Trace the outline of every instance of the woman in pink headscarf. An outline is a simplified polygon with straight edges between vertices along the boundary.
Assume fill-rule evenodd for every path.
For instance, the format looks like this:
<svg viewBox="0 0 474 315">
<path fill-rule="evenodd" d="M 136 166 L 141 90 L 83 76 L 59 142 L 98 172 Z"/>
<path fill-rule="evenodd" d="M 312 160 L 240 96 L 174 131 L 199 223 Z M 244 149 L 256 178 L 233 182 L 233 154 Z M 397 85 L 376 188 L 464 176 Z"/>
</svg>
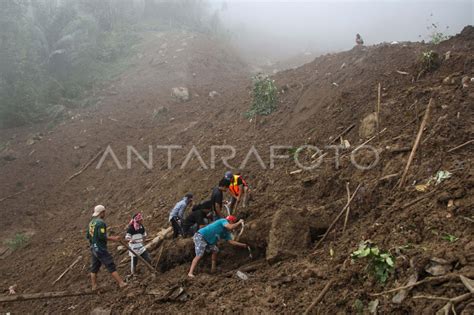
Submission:
<svg viewBox="0 0 474 315">
<path fill-rule="evenodd" d="M 148 262 L 151 263 L 151 259 L 148 252 L 145 247 L 144 242 L 147 234 L 143 225 L 143 218 L 140 212 L 134 215 L 129 223 L 126 234 L 125 239 L 129 242 L 129 246 L 135 253 L 143 258 Z M 134 275 L 136 270 L 138 259 L 135 255 L 129 252 L 131 259 L 131 274 Z"/>
</svg>

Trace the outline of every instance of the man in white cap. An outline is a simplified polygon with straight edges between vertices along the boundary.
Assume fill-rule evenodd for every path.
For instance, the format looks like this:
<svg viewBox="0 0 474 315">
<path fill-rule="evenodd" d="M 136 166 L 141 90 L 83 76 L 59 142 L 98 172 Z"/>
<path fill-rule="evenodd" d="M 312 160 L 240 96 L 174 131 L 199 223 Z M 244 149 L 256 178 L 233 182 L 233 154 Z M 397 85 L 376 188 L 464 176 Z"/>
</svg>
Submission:
<svg viewBox="0 0 474 315">
<path fill-rule="evenodd" d="M 122 279 L 116 270 L 116 266 L 111 255 L 107 250 L 107 241 L 111 241 L 120 242 L 120 236 L 107 236 L 107 226 L 103 219 L 105 218 L 105 207 L 101 205 L 97 205 L 94 209 L 91 221 L 88 226 L 87 235 L 87 239 L 89 240 L 92 257 L 92 261 L 90 271 L 92 286 L 92 290 L 97 290 L 97 274 L 102 264 L 106 267 L 118 284 L 120 288 L 126 287 L 126 283 Z"/>
</svg>

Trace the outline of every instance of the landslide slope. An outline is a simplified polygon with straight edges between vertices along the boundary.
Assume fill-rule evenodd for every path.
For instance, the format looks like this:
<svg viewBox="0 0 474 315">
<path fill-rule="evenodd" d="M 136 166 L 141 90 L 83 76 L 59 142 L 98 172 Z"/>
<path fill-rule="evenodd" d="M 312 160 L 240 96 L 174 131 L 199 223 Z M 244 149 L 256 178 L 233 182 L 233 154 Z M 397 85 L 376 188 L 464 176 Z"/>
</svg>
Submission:
<svg viewBox="0 0 474 315">
<path fill-rule="evenodd" d="M 4 240 L 20 231 L 32 235 L 27 246 L 4 257 L 0 271 L 2 288 L 17 283 L 19 293 L 87 288 L 87 246 L 83 237 L 92 206 L 100 202 L 109 208 L 108 223 L 116 233 L 122 233 L 130 215 L 137 209 L 144 212 L 149 233 L 154 234 L 167 225 L 168 210 L 187 191 L 193 191 L 198 199 L 205 199 L 227 167 L 218 161 L 215 168 L 211 167 L 211 145 L 234 145 L 237 157 L 229 163 L 238 168 L 253 145 L 262 158 L 263 166 L 253 155 L 241 170 L 254 189 L 254 200 L 249 208 L 240 212 L 249 227 L 242 237 L 254 246 L 257 268 L 249 268 L 250 279 L 244 282 L 233 275 L 235 270 L 255 263 L 240 251 L 223 245 L 219 274 L 208 275 L 208 261 L 203 262 L 199 277 L 192 281 L 185 279 L 189 263 L 173 265 L 155 279 L 145 272 L 124 292 L 119 292 L 103 271 L 99 279 L 109 290 L 100 296 L 0 304 L 0 311 L 33 312 L 87 312 L 98 306 L 109 308 L 115 313 L 144 313 L 245 311 L 250 312 L 303 312 L 329 280 L 335 280 L 323 301 L 313 310 L 320 313 L 358 312 L 374 300 L 369 294 L 403 285 L 414 272 L 421 279 L 428 276 L 425 269 L 432 257 L 446 259 L 450 271 L 472 276 L 474 271 L 472 143 L 454 151 L 449 150 L 473 138 L 473 114 L 474 82 L 462 87 L 461 78 L 474 76 L 474 29 L 467 26 L 462 33 L 436 46 L 417 43 L 382 44 L 370 47 L 356 47 L 350 51 L 322 56 L 299 68 L 278 73 L 274 77 L 280 92 L 278 112 L 250 121 L 242 115 L 251 103 L 249 74 L 245 65 L 228 49 L 210 39 L 194 34 L 147 34 L 133 67 L 109 86 L 95 92 L 99 102 L 95 107 L 70 113 L 71 118 L 51 129 L 44 126 L 2 132 L 1 141 L 7 144 L 0 167 L 2 196 L 23 192 L 1 203 L 1 215 L 5 228 L 1 235 Z M 380 120 L 381 134 L 370 142 L 381 158 L 376 165 L 366 170 L 357 169 L 351 162 L 351 151 L 366 140 L 358 135 L 363 119 L 376 108 L 378 82 L 382 86 Z M 349 257 L 361 241 L 369 239 L 396 257 L 395 270 L 384 287 L 366 273 L 364 261 L 352 264 Z M 270 168 L 270 145 L 316 145 L 328 153 L 319 168 L 291 175 L 299 167 L 290 159 L 275 160 L 275 168 Z M 402 304 L 391 304 L 391 294 L 379 296 L 379 311 L 385 313 L 435 313 L 445 302 L 407 298 Z M 311 241 L 298 249 L 296 256 L 269 265 L 265 259 L 265 251 L 272 241 L 269 237 L 287 239 L 289 244 L 309 231 Z M 341 221 L 319 248 L 314 246 L 345 203 L 347 181 L 352 192 L 359 183 L 360 188 L 351 206 L 348 227 L 343 234 Z M 403 187 L 396 187 L 427 105 L 432 97 L 433 105 L 422 140 Z M 437 286 L 421 285 L 410 294 L 456 296 L 467 292 L 458 281 L 449 281 Z M 75 179 L 65 181 L 109 144 L 125 169 L 118 169 L 110 156 L 99 170 L 96 162 Z M 131 169 L 126 168 L 126 145 L 131 145 L 146 157 L 150 157 L 149 145 L 153 147 L 154 164 L 151 171 L 134 158 Z M 179 283 L 190 296 L 186 303 L 162 302 L 148 292 L 163 294 Z M 353 123 L 353 128 L 343 136 L 352 146 L 340 151 L 339 166 L 335 162 L 335 150 L 324 146 Z M 422 193 L 413 184 L 423 184 L 439 170 L 451 171 L 452 177 Z M 420 56 L 431 49 L 440 56 L 439 68 L 424 72 Z M 171 96 L 171 87 L 186 86 L 191 90 L 191 101 L 176 103 Z M 173 168 L 168 170 L 166 155 L 156 149 L 156 145 L 181 145 L 173 154 Z M 79 255 L 85 257 L 53 288 L 50 283 Z M 180 166 L 193 145 L 203 157 L 203 166 L 195 156 L 183 170 Z M 360 164 L 372 164 L 374 154 L 363 150 L 354 156 Z M 300 230 L 285 231 L 297 217 L 303 223 Z M 167 247 L 186 248 L 183 242 L 167 241 Z M 472 299 L 456 305 L 457 311 L 467 310 Z M 127 255 L 117 253 L 111 244 L 117 263 Z M 272 224 L 272 220 L 282 222 L 281 213 L 288 217 L 288 223 Z M 26 144 L 36 133 L 41 133 L 33 145 Z M 129 268 L 125 262 L 118 270 L 125 275 Z M 455 235 L 456 241 L 447 242 L 445 235 Z M 217 97 L 208 97 L 210 91 L 220 92 Z M 302 152 L 302 160 L 312 155 Z"/>
</svg>

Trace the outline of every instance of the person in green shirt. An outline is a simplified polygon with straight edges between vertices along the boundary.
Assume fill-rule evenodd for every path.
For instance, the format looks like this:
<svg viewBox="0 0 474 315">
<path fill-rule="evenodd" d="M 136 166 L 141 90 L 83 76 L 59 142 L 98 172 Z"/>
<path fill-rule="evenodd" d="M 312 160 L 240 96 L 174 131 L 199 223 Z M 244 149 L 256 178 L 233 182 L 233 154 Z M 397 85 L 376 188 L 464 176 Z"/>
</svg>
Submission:
<svg viewBox="0 0 474 315">
<path fill-rule="evenodd" d="M 92 260 L 90 271 L 92 286 L 92 290 L 97 290 L 97 274 L 102 264 L 106 267 L 118 284 L 121 289 L 127 285 L 122 279 L 116 270 L 116 266 L 111 255 L 110 254 L 107 249 L 107 241 L 111 241 L 120 242 L 120 236 L 108 236 L 106 223 L 104 222 L 105 214 L 105 206 L 99 205 L 94 208 L 94 211 L 87 230 L 87 239 L 89 240 Z"/>
</svg>

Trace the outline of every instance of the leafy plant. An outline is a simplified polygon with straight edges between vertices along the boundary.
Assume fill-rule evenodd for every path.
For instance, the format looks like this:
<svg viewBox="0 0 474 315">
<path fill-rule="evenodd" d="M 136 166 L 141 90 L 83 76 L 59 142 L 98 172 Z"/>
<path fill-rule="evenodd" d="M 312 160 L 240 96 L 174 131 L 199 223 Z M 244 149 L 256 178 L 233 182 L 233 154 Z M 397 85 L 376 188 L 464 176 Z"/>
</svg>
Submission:
<svg viewBox="0 0 474 315">
<path fill-rule="evenodd" d="M 393 256 L 386 252 L 381 252 L 380 249 L 369 241 L 365 241 L 360 244 L 358 249 L 351 254 L 351 259 L 361 259 L 363 258 L 368 260 L 368 264 L 366 269 L 381 283 L 384 284 L 394 268 L 394 260 Z"/>
<path fill-rule="evenodd" d="M 439 66 L 440 62 L 438 53 L 432 50 L 422 52 L 421 59 L 420 57 L 421 61 L 422 67 L 424 71 L 430 71 L 435 69 Z"/>
<path fill-rule="evenodd" d="M 429 25 L 427 26 L 427 30 L 431 33 L 428 35 L 431 44 L 438 44 L 441 42 L 450 38 L 450 36 L 444 34 L 440 29 L 440 23 L 436 22 L 433 22 L 429 21 Z M 446 30 L 448 30 L 450 26 L 446 26 Z M 432 14 L 431 17 L 433 16 Z"/>
<path fill-rule="evenodd" d="M 253 101 L 252 105 L 250 109 L 246 114 L 247 117 L 253 117 L 257 115 L 269 115 L 277 109 L 277 88 L 274 81 L 266 75 L 262 74 L 258 74 L 252 78 L 253 82 Z"/>
<path fill-rule="evenodd" d="M 442 239 L 452 243 L 457 241 L 459 238 L 453 235 L 449 234 L 446 234 L 442 236 Z"/>
<path fill-rule="evenodd" d="M 29 238 L 28 236 L 22 233 L 16 233 L 14 237 L 11 239 L 6 241 L 5 244 L 13 250 L 16 250 L 24 247 L 28 244 Z"/>
</svg>

